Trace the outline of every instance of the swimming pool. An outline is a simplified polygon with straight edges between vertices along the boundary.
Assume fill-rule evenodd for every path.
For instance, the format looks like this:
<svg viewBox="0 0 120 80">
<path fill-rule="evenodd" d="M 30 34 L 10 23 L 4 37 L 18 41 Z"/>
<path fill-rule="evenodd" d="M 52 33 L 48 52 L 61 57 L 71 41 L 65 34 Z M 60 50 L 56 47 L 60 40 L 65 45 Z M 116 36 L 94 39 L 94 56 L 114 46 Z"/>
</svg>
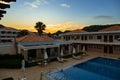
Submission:
<svg viewBox="0 0 120 80">
<path fill-rule="evenodd" d="M 74 65 L 67 68 L 52 72 L 49 74 L 47 75 L 53 80 L 120 80 L 120 60 L 111 59 L 107 58 L 97 57 L 98 58 L 91 59 L 85 62 Z"/>
</svg>

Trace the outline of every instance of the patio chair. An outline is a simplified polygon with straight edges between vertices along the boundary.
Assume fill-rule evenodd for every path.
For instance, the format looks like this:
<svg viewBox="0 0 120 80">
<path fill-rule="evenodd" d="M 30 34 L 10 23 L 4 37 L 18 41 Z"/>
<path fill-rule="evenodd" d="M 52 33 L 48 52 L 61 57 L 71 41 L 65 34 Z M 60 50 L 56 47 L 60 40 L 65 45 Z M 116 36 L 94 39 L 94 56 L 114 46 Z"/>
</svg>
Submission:
<svg viewBox="0 0 120 80">
<path fill-rule="evenodd" d="M 87 56 L 87 53 L 85 52 L 84 51 L 82 55 L 84 56 Z"/>
<path fill-rule="evenodd" d="M 78 60 L 83 56 L 78 56 L 72 55 L 72 58 Z"/>
<path fill-rule="evenodd" d="M 59 62 L 63 63 L 64 61 L 64 59 L 62 59 L 59 57 L 57 57 L 58 62 Z"/>
</svg>

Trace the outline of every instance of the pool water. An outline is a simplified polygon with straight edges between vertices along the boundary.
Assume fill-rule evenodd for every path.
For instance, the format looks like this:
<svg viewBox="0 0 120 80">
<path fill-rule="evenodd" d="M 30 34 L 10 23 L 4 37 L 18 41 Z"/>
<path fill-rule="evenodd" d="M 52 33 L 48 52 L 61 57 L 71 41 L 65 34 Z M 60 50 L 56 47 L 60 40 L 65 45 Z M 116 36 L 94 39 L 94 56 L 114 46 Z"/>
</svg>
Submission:
<svg viewBox="0 0 120 80">
<path fill-rule="evenodd" d="M 60 70 L 53 72 L 48 75 L 51 79 L 56 80 L 120 80 L 120 60 L 111 59 L 107 58 L 98 57 L 87 61 L 83 63 L 78 64 L 71 66 L 68 68 Z"/>
</svg>

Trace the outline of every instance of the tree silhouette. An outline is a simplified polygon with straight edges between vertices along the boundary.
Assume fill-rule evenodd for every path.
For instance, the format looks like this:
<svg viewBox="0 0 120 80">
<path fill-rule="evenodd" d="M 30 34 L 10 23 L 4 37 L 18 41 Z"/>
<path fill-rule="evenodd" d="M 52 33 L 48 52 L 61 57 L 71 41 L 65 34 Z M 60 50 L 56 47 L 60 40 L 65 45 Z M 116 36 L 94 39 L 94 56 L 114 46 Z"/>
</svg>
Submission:
<svg viewBox="0 0 120 80">
<path fill-rule="evenodd" d="M 37 30 L 39 35 L 41 36 L 43 32 L 44 29 L 45 31 L 46 25 L 42 22 L 37 22 L 35 26 L 34 26 L 36 30 Z"/>
<path fill-rule="evenodd" d="M 21 37 L 29 34 L 29 31 L 27 30 L 21 30 L 18 34 L 17 38 L 18 37 Z"/>
<path fill-rule="evenodd" d="M 0 28 L 4 28 L 5 26 L 1 24 L 0 23 Z"/>
</svg>

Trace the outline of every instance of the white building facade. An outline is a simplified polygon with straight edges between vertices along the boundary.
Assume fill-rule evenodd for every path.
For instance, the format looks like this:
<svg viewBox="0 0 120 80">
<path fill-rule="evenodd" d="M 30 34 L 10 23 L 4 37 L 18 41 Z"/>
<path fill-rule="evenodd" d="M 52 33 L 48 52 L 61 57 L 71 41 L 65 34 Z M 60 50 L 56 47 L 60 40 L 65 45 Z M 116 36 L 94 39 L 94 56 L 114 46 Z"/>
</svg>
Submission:
<svg viewBox="0 0 120 80">
<path fill-rule="evenodd" d="M 120 54 L 120 30 L 112 30 L 110 31 L 106 31 L 92 32 L 88 32 L 72 33 L 68 33 L 62 34 L 60 35 L 62 40 L 66 41 L 70 41 L 74 44 L 76 45 L 78 50 L 82 50 L 84 46 L 86 48 L 84 49 L 88 52 L 96 52 L 107 53 L 111 53 Z"/>
<path fill-rule="evenodd" d="M 13 39 L 17 36 L 19 31 L 13 28 L 5 27 L 4 28 L 0 28 L 0 43 L 3 42 L 12 42 Z"/>
</svg>

